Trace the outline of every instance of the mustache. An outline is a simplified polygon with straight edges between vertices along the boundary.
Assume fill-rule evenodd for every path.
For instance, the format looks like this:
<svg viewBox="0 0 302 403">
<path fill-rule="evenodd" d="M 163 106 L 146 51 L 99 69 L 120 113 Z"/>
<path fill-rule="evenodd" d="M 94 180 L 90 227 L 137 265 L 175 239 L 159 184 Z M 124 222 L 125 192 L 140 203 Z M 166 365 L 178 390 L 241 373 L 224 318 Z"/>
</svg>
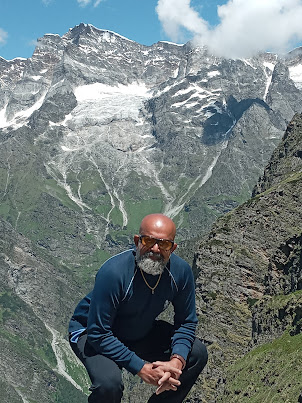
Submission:
<svg viewBox="0 0 302 403">
<path fill-rule="evenodd" d="M 158 253 L 155 253 L 151 251 L 148 251 L 150 252 L 146 252 L 143 256 L 142 254 L 141 259 L 146 259 L 151 257 L 155 257 L 157 261 L 163 261 L 164 259 L 162 255 Z"/>
</svg>

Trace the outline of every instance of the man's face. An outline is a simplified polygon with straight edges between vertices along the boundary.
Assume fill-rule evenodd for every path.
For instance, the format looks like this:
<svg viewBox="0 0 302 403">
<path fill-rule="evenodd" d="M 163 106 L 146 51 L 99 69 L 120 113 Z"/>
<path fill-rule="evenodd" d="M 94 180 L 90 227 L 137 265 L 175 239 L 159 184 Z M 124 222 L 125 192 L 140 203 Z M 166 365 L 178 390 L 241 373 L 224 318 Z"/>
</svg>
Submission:
<svg viewBox="0 0 302 403">
<path fill-rule="evenodd" d="M 175 230 L 174 224 L 167 220 L 155 217 L 151 217 L 151 219 L 143 221 L 140 230 L 140 235 L 134 235 L 134 241 L 137 248 L 136 259 L 139 266 L 143 270 L 153 275 L 160 274 L 169 260 L 171 253 L 175 250 L 177 246 L 174 242 Z M 162 240 L 171 241 L 169 242 L 162 242 Z"/>
</svg>

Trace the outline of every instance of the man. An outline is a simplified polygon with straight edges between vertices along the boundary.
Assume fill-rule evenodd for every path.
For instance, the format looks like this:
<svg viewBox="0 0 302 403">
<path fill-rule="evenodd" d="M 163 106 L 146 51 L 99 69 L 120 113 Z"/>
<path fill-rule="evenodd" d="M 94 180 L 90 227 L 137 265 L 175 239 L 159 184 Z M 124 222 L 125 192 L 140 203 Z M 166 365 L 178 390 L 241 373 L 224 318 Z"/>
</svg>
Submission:
<svg viewBox="0 0 302 403">
<path fill-rule="evenodd" d="M 134 375 L 138 375 L 143 381 L 156 387 L 155 392 L 149 399 L 149 403 L 161 402 L 172 403 L 182 402 L 207 362 L 207 352 L 205 346 L 194 336 L 197 320 L 195 308 L 195 292 L 192 271 L 188 264 L 173 253 L 177 246 L 174 240 L 176 232 L 175 225 L 171 219 L 161 214 L 149 214 L 142 221 L 138 235 L 133 236 L 136 250 L 128 250 L 111 258 L 102 265 L 97 274 L 93 291 L 78 304 L 69 325 L 70 343 L 73 350 L 85 366 L 92 382 L 91 393 L 88 399 L 88 403 L 116 403 L 121 402 L 123 390 L 121 371 L 123 367 Z M 174 305 L 174 325 L 156 319 L 170 302 Z"/>
</svg>

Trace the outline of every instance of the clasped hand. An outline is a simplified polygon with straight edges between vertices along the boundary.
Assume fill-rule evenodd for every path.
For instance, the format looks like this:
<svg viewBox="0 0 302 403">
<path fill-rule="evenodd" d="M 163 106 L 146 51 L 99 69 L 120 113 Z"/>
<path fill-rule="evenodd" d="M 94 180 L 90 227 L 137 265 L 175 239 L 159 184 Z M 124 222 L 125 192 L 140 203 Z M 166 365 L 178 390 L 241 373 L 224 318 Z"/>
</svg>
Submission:
<svg viewBox="0 0 302 403">
<path fill-rule="evenodd" d="M 182 372 L 179 367 L 179 363 L 174 360 L 165 362 L 163 361 L 158 361 L 151 363 L 146 363 L 143 367 L 138 374 L 143 380 L 145 382 L 152 385 L 157 386 L 156 392 L 154 393 L 159 394 L 167 390 L 171 390 L 176 391 L 178 386 L 181 384 L 179 378 Z"/>
</svg>

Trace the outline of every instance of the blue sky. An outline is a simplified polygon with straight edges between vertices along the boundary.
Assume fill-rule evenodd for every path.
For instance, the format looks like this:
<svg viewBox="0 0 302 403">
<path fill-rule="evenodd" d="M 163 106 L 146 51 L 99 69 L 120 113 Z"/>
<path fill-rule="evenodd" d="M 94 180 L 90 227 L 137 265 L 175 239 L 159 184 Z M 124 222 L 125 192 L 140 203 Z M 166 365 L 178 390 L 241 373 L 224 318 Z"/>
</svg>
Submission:
<svg viewBox="0 0 302 403">
<path fill-rule="evenodd" d="M 182 43 L 194 38 L 197 44 L 207 44 L 213 52 L 219 55 L 233 57 L 247 57 L 258 51 L 265 50 L 284 52 L 302 44 L 302 0 L 114 0 L 0 0 L 0 55 L 8 60 L 17 57 L 31 57 L 34 50 L 36 39 L 47 33 L 63 35 L 71 28 L 82 22 L 91 24 L 98 28 L 110 30 L 145 45 L 150 45 L 160 40 L 165 40 Z"/>
</svg>

